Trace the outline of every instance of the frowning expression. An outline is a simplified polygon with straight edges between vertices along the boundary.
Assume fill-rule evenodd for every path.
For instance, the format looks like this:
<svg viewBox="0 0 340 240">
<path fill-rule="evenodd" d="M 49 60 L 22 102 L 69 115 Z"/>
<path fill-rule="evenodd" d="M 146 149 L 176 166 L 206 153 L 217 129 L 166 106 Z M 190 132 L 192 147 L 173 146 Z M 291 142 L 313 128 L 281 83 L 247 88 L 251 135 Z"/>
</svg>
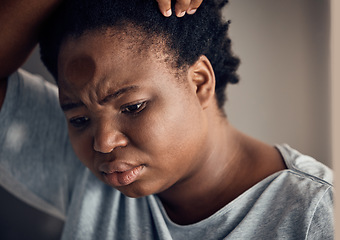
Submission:
<svg viewBox="0 0 340 240">
<path fill-rule="evenodd" d="M 195 87 L 191 84 L 186 72 L 179 74 L 167 60 L 170 56 L 161 50 L 160 44 L 151 45 L 144 49 L 138 48 L 136 42 L 119 31 L 112 29 L 104 31 L 93 31 L 76 38 L 70 38 L 62 46 L 59 57 L 59 75 L 58 79 L 60 103 L 67 118 L 70 138 L 74 149 L 80 160 L 101 180 L 131 197 L 138 197 L 161 192 L 195 175 L 201 164 L 201 159 L 205 158 L 205 147 L 207 128 L 202 112 L 202 108 L 196 96 Z"/>
</svg>

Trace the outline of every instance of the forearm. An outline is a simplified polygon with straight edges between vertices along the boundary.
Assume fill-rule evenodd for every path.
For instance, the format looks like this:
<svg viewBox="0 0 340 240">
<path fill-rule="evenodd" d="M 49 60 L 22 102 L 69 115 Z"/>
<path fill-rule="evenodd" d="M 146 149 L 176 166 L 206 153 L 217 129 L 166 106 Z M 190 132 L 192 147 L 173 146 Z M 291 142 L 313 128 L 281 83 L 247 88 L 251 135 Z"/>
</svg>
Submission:
<svg viewBox="0 0 340 240">
<path fill-rule="evenodd" d="M 2 26 L 0 34 L 0 79 L 4 79 L 21 66 L 37 43 L 40 30 L 44 21 L 58 5 L 61 0 L 3 0 L 0 5 L 0 22 Z"/>
</svg>

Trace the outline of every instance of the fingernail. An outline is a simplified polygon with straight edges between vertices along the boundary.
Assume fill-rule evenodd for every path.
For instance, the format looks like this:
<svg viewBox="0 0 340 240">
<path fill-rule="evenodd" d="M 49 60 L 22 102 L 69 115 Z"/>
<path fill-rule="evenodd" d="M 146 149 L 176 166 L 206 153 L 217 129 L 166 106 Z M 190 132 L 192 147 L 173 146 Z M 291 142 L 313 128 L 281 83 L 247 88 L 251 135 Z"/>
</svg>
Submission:
<svg viewBox="0 0 340 240">
<path fill-rule="evenodd" d="M 192 15 L 193 14 L 198 10 L 196 9 L 189 9 L 191 10 L 187 11 L 187 14 Z"/>
<path fill-rule="evenodd" d="M 176 16 L 179 17 L 183 17 L 185 15 L 186 11 L 184 11 L 180 13 Z"/>
<path fill-rule="evenodd" d="M 172 10 L 170 9 L 166 11 L 165 14 L 166 17 L 170 17 L 172 14 Z"/>
</svg>

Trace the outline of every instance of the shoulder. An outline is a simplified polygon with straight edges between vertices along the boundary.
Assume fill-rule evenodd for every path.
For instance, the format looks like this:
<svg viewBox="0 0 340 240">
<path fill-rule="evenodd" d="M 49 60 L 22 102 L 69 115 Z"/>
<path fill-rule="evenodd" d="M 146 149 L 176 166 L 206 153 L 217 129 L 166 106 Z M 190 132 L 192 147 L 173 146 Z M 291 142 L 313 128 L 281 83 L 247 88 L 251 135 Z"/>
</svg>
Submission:
<svg viewBox="0 0 340 240">
<path fill-rule="evenodd" d="M 51 100 L 58 100 L 58 90 L 56 85 L 43 79 L 40 75 L 36 75 L 28 72 L 22 69 L 20 69 L 10 77 L 9 81 L 17 81 L 17 83 L 20 89 L 24 90 L 28 90 L 33 92 L 39 95 L 35 95 L 35 97 L 44 97 L 51 98 Z M 30 93 L 29 91 L 28 94 Z"/>
<path fill-rule="evenodd" d="M 288 169 L 275 173 L 255 186 L 246 196 L 246 204 L 250 204 L 251 210 L 257 213 L 254 217 L 258 223 L 257 227 L 270 235 L 275 239 L 279 236 L 284 236 L 288 239 L 332 239 L 333 233 L 333 192 L 334 188 L 332 182 L 333 174 L 331 169 L 309 156 L 304 155 L 286 145 L 276 146 L 281 153 Z M 277 229 L 269 234 L 268 229 Z"/>
<path fill-rule="evenodd" d="M 55 139 L 63 139 L 64 142 L 67 137 L 67 128 L 66 121 L 59 105 L 58 94 L 57 87 L 53 84 L 48 82 L 41 77 L 40 76 L 31 74 L 24 70 L 20 69 L 9 77 L 6 95 L 0 114 L 0 119 L 2 123 L 2 134 L 7 139 L 6 135 L 11 139 L 16 136 L 19 130 L 23 138 L 25 136 L 36 139 L 36 142 L 28 141 L 32 145 L 40 143 L 49 139 L 52 140 L 51 135 Z"/>
<path fill-rule="evenodd" d="M 69 152 L 70 144 L 68 140 L 67 125 L 64 115 L 59 106 L 58 93 L 57 87 L 53 84 L 46 81 L 41 77 L 36 75 L 31 74 L 23 70 L 18 70 L 9 77 L 5 100 L 0 113 L 0 122 L 2 123 L 0 127 L 0 153 L 5 159 L 16 158 L 20 158 L 24 159 L 30 157 L 36 159 L 65 159 L 65 151 Z M 25 152 L 26 155 L 21 155 Z"/>
<path fill-rule="evenodd" d="M 0 113 L 0 184 L 11 191 L 15 195 L 26 202 L 47 212 L 50 205 L 57 207 L 59 216 L 64 214 L 68 205 L 70 194 L 72 193 L 76 177 L 82 166 L 76 157 L 73 151 L 70 143 L 68 137 L 66 120 L 59 106 L 58 94 L 57 87 L 53 84 L 46 81 L 39 76 L 31 74 L 23 70 L 19 70 L 9 77 L 5 100 Z"/>
<path fill-rule="evenodd" d="M 44 159 L 49 159 L 49 163 L 54 162 L 59 164 L 62 160 L 66 161 L 69 158 L 76 159 L 71 148 L 68 138 L 67 125 L 64 115 L 60 108 L 59 104 L 57 87 L 53 84 L 46 81 L 39 76 L 31 74 L 23 70 L 19 70 L 9 77 L 7 91 L 5 100 L 0 113 L 0 122 L 2 123 L 0 127 L 0 154 L 3 160 L 12 161 L 16 159 L 21 161 L 28 165 L 32 165 L 31 161 L 45 163 Z"/>
<path fill-rule="evenodd" d="M 277 147 L 281 153 L 287 165 L 288 169 L 281 172 L 277 176 L 272 182 L 269 187 L 276 193 L 272 200 L 281 206 L 284 210 L 284 219 L 291 223 L 298 224 L 303 230 L 308 238 L 317 239 L 329 239 L 333 234 L 333 193 L 334 189 L 333 184 L 333 173 L 331 169 L 309 156 L 302 154 L 296 150 L 286 145 L 281 145 Z M 321 238 L 314 238 L 318 236 Z"/>
<path fill-rule="evenodd" d="M 7 118 L 19 118 L 23 116 L 36 119 L 39 116 L 44 116 L 43 119 L 56 119 L 50 124 L 56 123 L 60 124 L 65 119 L 59 105 L 58 94 L 58 90 L 55 84 L 49 82 L 43 79 L 41 76 L 32 74 L 20 68 L 18 71 L 14 73 L 9 77 L 6 95 L 2 111 L 3 111 L 2 115 L 6 115 Z"/>
<path fill-rule="evenodd" d="M 281 190 L 286 189 L 286 193 L 289 194 L 292 199 L 299 200 L 300 203 L 304 202 L 310 208 L 316 207 L 316 206 L 324 201 L 332 205 L 333 183 L 333 172 L 330 168 L 311 157 L 303 154 L 292 148 L 287 145 L 276 146 L 282 155 L 288 169 L 279 174 L 275 181 L 280 186 Z"/>
<path fill-rule="evenodd" d="M 322 163 L 307 155 L 305 155 L 285 144 L 283 145 L 277 145 L 276 147 L 280 152 L 283 158 L 288 169 L 302 177 L 309 178 L 315 181 L 323 184 L 332 186 L 333 182 L 333 171 L 328 167 Z"/>
<path fill-rule="evenodd" d="M 28 110 L 27 108 L 38 109 L 44 106 L 48 106 L 52 110 L 59 108 L 58 99 L 58 92 L 57 87 L 53 84 L 44 80 L 41 76 L 32 74 L 22 69 L 20 69 L 8 77 L 7 85 L 7 89 L 4 101 L 2 108 L 2 115 L 8 115 L 12 118 L 12 114 L 16 114 L 17 110 L 20 110 L 20 112 Z"/>
<path fill-rule="evenodd" d="M 274 202 L 280 206 L 281 212 L 280 217 L 283 222 L 283 232 L 287 230 L 287 234 L 293 236 L 300 232 L 304 233 L 303 239 L 333 239 L 334 230 L 333 205 L 333 194 L 334 188 L 332 184 L 324 179 L 307 172 L 295 169 L 289 169 L 280 174 L 276 180 L 277 185 L 276 192 L 279 194 L 274 198 Z M 273 206 L 273 210 L 278 208 Z"/>
</svg>

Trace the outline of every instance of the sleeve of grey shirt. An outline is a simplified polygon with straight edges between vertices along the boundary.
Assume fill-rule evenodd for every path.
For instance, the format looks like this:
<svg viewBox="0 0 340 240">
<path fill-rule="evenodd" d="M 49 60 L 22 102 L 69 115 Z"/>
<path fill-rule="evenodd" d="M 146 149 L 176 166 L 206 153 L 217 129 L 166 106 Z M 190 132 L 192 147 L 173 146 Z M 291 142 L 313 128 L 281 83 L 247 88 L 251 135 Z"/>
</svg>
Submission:
<svg viewBox="0 0 340 240">
<path fill-rule="evenodd" d="M 58 94 L 56 86 L 44 80 L 38 76 L 33 75 L 20 69 L 9 78 L 5 100 L 0 113 L 0 184 L 11 193 L 25 202 L 47 213 L 63 219 L 66 214 L 74 181 L 77 175 L 77 170 L 82 167 L 75 155 L 68 140 L 67 125 L 63 114 L 59 106 L 58 98 Z"/>
</svg>

